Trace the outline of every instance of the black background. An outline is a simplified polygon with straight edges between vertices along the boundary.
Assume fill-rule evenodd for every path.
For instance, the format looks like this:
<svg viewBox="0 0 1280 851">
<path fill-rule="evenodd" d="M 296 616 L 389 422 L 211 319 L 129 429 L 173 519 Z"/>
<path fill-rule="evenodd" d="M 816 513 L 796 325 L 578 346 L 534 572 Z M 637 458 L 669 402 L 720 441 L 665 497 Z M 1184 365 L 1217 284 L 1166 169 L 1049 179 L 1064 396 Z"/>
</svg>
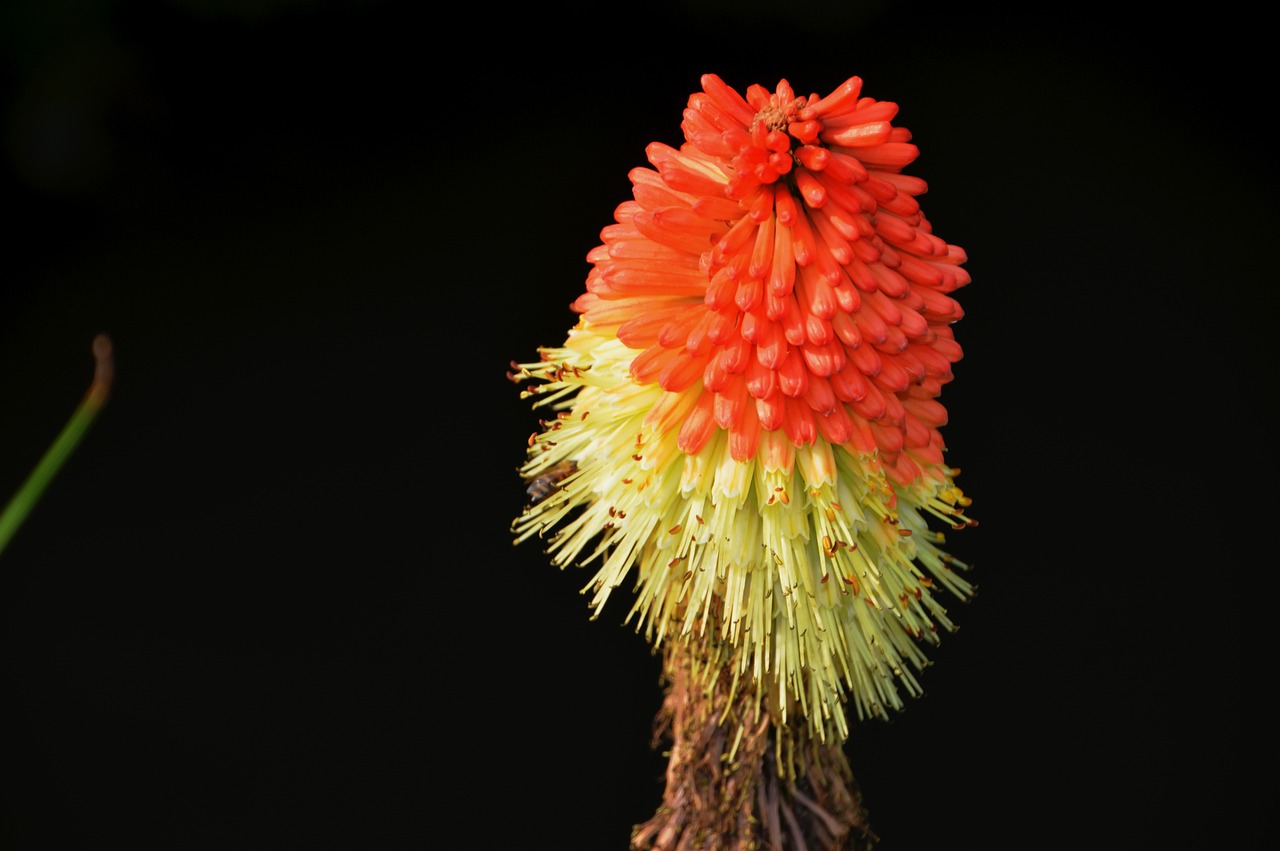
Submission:
<svg viewBox="0 0 1280 851">
<path fill-rule="evenodd" d="M 9 718 L 0 741 L 0 844 L 12 849 L 91 848 L 113 839 L 138 848 L 626 848 L 629 830 L 659 805 L 663 762 L 647 741 L 660 698 L 657 661 L 615 608 L 593 623 L 578 592 L 588 573 L 555 571 L 535 545 L 511 548 L 508 527 L 525 497 L 515 472 L 536 417 L 505 378 L 507 363 L 562 340 L 594 246 L 650 140 L 679 144 L 680 113 L 702 74 L 825 94 L 856 73 L 869 96 L 896 101 L 923 154 L 909 170 L 931 184 L 923 205 L 938 234 L 970 252 L 957 380 L 946 389 L 948 445 L 981 526 L 951 538 L 982 588 L 922 677 L 928 693 L 891 722 L 856 724 L 847 749 L 884 848 L 1217 848 L 1251 837 L 1271 809 L 1268 637 L 1273 619 L 1275 428 L 1263 405 L 1275 393 L 1276 177 L 1270 131 L 1275 95 L 1263 24 L 1220 4 L 1197 19 L 1075 4 L 990 10 L 974 4 L 693 2 L 423 11 L 418 3 L 303 0 L 10 1 L 0 8 L 6 224 L 0 270 L 0 494 L 17 490 L 89 384 L 93 335 L 114 339 L 118 380 L 104 414 L 0 561 L 0 675 Z"/>
</svg>

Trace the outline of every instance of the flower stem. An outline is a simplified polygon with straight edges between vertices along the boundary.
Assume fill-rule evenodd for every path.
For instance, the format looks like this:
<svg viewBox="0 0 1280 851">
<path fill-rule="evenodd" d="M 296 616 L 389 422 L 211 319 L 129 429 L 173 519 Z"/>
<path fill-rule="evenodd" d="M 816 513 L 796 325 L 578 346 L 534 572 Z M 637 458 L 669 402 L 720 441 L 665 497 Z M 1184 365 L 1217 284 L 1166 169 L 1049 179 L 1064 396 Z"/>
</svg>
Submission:
<svg viewBox="0 0 1280 851">
<path fill-rule="evenodd" d="M 723 671 L 710 688 L 701 687 L 694 672 L 699 665 L 689 641 L 666 642 L 664 652 L 665 699 L 655 721 L 654 747 L 669 741 L 670 749 L 663 803 L 652 818 L 632 829 L 632 851 L 758 851 L 869 851 L 879 839 L 871 830 L 842 744 L 816 741 L 807 720 L 779 724 L 768 712 L 757 716 L 757 698 Z"/>
<path fill-rule="evenodd" d="M 112 346 L 109 338 L 100 334 L 94 339 L 92 347 L 95 358 L 95 374 L 90 387 L 67 423 L 31 473 L 0 514 L 0 552 L 2 552 L 66 460 L 72 453 L 107 400 L 112 382 L 113 372 Z"/>
</svg>

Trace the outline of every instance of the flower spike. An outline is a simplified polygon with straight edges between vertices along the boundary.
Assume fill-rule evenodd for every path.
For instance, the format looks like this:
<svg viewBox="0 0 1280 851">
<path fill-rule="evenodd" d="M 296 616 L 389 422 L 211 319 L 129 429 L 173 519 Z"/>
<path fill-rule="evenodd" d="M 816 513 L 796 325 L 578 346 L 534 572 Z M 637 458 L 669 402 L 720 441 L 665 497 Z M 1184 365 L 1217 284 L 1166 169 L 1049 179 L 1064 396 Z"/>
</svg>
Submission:
<svg viewBox="0 0 1280 851">
<path fill-rule="evenodd" d="M 596 573 L 584 590 L 597 616 L 622 584 L 635 588 L 628 619 L 654 643 L 685 642 L 700 649 L 707 681 L 726 673 L 755 688 L 760 709 L 780 721 L 803 716 L 819 740 L 844 740 L 849 703 L 859 718 L 884 715 L 921 689 L 915 673 L 928 663 L 921 647 L 953 627 L 937 591 L 965 600 L 974 590 L 930 523 L 957 529 L 973 524 L 939 430 L 948 416 L 937 399 L 962 354 L 950 327 L 964 314 L 950 293 L 969 282 L 963 250 L 934 236 L 918 202 L 926 183 L 901 171 L 918 156 L 909 131 L 893 124 L 898 105 L 863 96 L 861 79 L 852 77 L 827 96 L 798 96 L 786 80 L 740 94 L 715 75 L 705 75 L 683 114 L 684 143 L 677 149 L 654 142 L 645 150 L 651 167 L 632 171 L 633 198 L 621 204 L 592 253 L 585 291 L 572 305 L 580 318 L 561 346 L 541 349 L 538 362 L 514 365 L 525 395 L 557 414 L 533 436 L 522 471 L 532 503 L 512 526 L 517 541 L 544 537 L 555 565 L 592 565 Z"/>
</svg>

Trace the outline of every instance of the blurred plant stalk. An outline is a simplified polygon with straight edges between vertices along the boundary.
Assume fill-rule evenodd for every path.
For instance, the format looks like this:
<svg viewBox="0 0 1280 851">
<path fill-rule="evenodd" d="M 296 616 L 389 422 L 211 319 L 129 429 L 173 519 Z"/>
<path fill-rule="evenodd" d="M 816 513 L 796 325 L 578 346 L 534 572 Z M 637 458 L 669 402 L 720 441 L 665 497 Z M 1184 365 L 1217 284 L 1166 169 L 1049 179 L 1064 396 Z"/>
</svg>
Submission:
<svg viewBox="0 0 1280 851">
<path fill-rule="evenodd" d="M 99 335 L 93 340 L 92 349 L 95 359 L 95 371 L 92 383 L 67 423 L 31 473 L 0 514 L 0 554 L 4 550 L 68 458 L 74 451 L 109 397 L 114 371 L 111 341 L 106 335 Z"/>
</svg>

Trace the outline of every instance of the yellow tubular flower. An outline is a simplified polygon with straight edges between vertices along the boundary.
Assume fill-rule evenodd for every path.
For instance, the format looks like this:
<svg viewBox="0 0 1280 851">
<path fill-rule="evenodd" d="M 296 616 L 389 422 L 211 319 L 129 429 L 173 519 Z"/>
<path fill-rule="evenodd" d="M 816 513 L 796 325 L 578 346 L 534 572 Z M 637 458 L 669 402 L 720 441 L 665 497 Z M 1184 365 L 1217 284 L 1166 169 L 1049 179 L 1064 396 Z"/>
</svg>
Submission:
<svg viewBox="0 0 1280 851">
<path fill-rule="evenodd" d="M 806 717 L 818 739 L 848 736 L 847 702 L 860 717 L 881 716 L 921 689 L 914 672 L 928 663 L 920 645 L 953 626 L 935 592 L 940 586 L 962 600 L 974 592 L 929 519 L 955 529 L 971 525 L 939 432 L 947 413 L 937 399 L 961 353 L 950 327 L 963 313 L 949 293 L 969 282 L 962 250 L 935 237 L 917 202 L 925 183 L 900 171 L 918 155 L 907 130 L 891 125 L 897 105 L 861 96 L 861 79 L 853 77 L 827 97 L 797 97 L 784 79 L 773 93 L 752 85 L 744 98 L 714 75 L 706 75 L 684 114 L 685 143 L 678 149 L 655 143 L 646 150 L 652 166 L 632 171 L 633 199 L 621 204 L 588 259 L 593 266 L 575 309 L 581 316 L 562 347 L 540 349 L 541 361 L 513 365 L 512 377 L 548 416 L 531 439 L 522 471 L 532 503 L 512 527 L 517 541 L 546 536 L 555 565 L 592 565 L 596 571 L 587 588 L 595 616 L 624 582 L 635 589 L 629 618 L 655 645 L 678 640 L 700 648 L 708 681 L 726 672 L 758 693 L 761 707 L 783 724 L 792 713 Z"/>
</svg>

